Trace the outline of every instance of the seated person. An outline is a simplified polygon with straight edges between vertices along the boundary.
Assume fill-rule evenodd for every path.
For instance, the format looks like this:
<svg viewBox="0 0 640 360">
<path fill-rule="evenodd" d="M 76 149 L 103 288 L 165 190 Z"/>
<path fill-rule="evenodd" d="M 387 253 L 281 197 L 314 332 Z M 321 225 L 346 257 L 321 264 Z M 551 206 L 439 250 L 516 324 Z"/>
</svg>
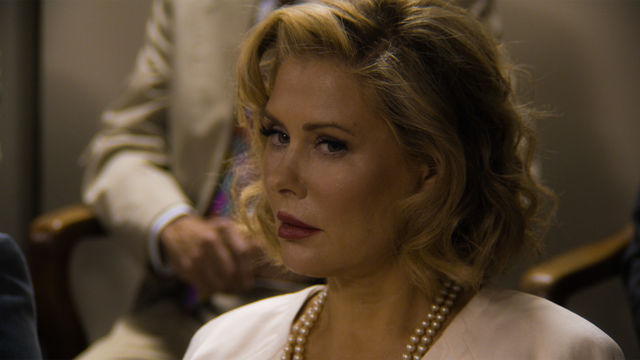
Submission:
<svg viewBox="0 0 640 360">
<path fill-rule="evenodd" d="M 33 290 L 25 259 L 20 249 L 13 239 L 6 234 L 0 233 L 0 359 L 40 359 L 41 357 L 36 328 L 35 308 L 33 297 Z"/>
<path fill-rule="evenodd" d="M 242 48 L 238 71 L 237 114 L 250 135 L 252 147 L 246 170 L 252 180 L 239 194 L 239 216 L 255 234 L 266 238 L 265 247 L 275 260 L 297 274 L 327 278 L 327 284 L 263 300 L 226 313 L 203 326 L 191 341 L 185 359 L 623 359 L 619 345 L 597 327 L 566 309 L 538 297 L 497 287 L 491 281 L 516 255 L 537 249 L 552 196 L 530 174 L 535 134 L 525 125 L 525 108 L 515 103 L 508 70 L 512 68 L 502 55 L 497 44 L 468 13 L 445 2 L 433 0 L 325 0 L 278 9 L 256 27 Z"/>
<path fill-rule="evenodd" d="M 632 318 L 635 328 L 640 343 L 640 191 L 633 211 L 634 236 L 624 255 L 623 272 L 623 276 L 624 286 L 627 292 L 631 308 L 633 319 Z"/>
</svg>

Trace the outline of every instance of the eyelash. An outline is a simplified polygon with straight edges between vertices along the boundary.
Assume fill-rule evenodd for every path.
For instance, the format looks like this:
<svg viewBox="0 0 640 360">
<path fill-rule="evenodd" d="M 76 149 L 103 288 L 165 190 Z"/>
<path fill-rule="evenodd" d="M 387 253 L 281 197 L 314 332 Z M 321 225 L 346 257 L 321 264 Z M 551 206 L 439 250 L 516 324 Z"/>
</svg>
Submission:
<svg viewBox="0 0 640 360">
<path fill-rule="evenodd" d="M 274 135 L 282 136 L 286 136 L 288 140 L 288 135 L 284 132 L 280 130 L 276 129 L 274 126 L 265 127 L 267 126 L 262 125 L 260 129 L 260 131 L 261 135 L 268 139 L 269 139 Z M 282 145 L 282 143 L 273 143 L 272 141 L 272 144 L 278 146 L 278 145 Z"/>
<path fill-rule="evenodd" d="M 349 149 L 347 145 L 344 141 L 339 140 L 332 137 L 324 136 L 320 136 L 315 143 L 315 147 L 326 145 L 326 150 L 321 151 L 329 156 L 339 156 L 345 153 Z M 289 136 L 285 132 L 280 130 L 273 126 L 268 126 L 262 125 L 260 129 L 260 134 L 268 139 L 275 135 L 281 136 L 285 136 L 286 140 L 277 139 L 277 142 L 271 141 L 271 144 L 275 146 L 282 146 L 289 142 Z M 330 147 L 337 147 L 338 149 L 334 151 L 330 151 Z"/>
<path fill-rule="evenodd" d="M 348 147 L 346 143 L 344 142 L 331 137 L 320 137 L 316 143 L 316 146 L 320 146 L 325 144 L 327 145 L 327 149 L 326 153 L 330 154 L 332 156 L 337 156 L 347 151 Z M 329 147 L 331 147 L 332 146 L 340 148 L 336 151 L 329 151 Z"/>
</svg>

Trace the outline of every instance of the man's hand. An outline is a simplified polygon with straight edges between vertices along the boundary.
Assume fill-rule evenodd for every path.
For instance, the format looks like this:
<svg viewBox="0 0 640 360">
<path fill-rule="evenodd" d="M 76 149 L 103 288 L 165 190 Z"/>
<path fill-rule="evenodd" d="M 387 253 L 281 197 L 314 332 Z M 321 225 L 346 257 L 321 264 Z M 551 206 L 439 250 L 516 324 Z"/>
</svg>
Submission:
<svg viewBox="0 0 640 360">
<path fill-rule="evenodd" d="M 259 251 L 257 245 L 232 221 L 225 218 L 205 219 L 192 215 L 188 215 L 179 218 L 170 223 L 161 231 L 159 239 L 166 259 L 173 270 L 178 276 L 195 287 L 201 295 L 207 296 L 219 291 L 235 291 L 246 290 L 253 285 L 255 254 Z"/>
</svg>

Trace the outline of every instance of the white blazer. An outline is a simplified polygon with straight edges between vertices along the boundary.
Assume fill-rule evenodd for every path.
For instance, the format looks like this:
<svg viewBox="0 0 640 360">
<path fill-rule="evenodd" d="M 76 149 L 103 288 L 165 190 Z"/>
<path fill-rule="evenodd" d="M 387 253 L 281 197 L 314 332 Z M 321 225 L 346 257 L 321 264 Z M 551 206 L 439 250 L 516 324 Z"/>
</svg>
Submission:
<svg viewBox="0 0 640 360">
<path fill-rule="evenodd" d="M 484 288 L 469 301 L 453 319 L 423 358 L 423 360 L 573 360 L 624 360 L 622 350 L 608 335 L 586 320 L 564 308 L 542 298 L 520 292 L 490 286 Z M 270 298 L 233 310 L 214 319 L 203 326 L 192 339 L 184 358 L 190 360 L 275 360 L 280 358 L 295 317 L 306 300 L 323 287 L 313 286 L 299 292 Z"/>
</svg>

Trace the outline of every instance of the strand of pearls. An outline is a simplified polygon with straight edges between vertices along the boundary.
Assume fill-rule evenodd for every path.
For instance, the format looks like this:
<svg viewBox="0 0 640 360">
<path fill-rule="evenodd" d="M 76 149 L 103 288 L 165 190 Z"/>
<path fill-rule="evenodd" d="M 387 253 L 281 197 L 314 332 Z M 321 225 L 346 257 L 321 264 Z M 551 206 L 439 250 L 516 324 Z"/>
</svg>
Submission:
<svg viewBox="0 0 640 360">
<path fill-rule="evenodd" d="M 451 309 L 458 294 L 461 290 L 460 286 L 448 281 L 444 283 L 444 289 L 441 290 L 441 294 L 435 299 L 435 303 L 431 306 L 431 310 L 424 319 L 411 336 L 409 342 L 406 346 L 406 351 L 402 356 L 402 360 L 420 360 L 432 345 L 435 337 L 437 333 L 440 329 Z"/>
<path fill-rule="evenodd" d="M 312 304 L 293 326 L 283 353 L 281 360 L 304 360 L 304 347 L 311 329 L 315 323 L 327 297 L 327 290 L 325 289 L 318 293 Z"/>
<path fill-rule="evenodd" d="M 406 347 L 406 351 L 402 356 L 402 360 L 420 360 L 431 346 L 438 331 L 441 327 L 450 311 L 458 294 L 461 290 L 461 287 L 451 282 L 445 282 L 440 295 L 435 299 L 435 303 L 431 306 L 431 310 L 417 328 L 413 332 Z M 324 289 L 318 293 L 311 305 L 293 326 L 286 345 L 283 350 L 281 360 L 303 360 L 306 342 L 310 332 L 317 319 L 320 312 L 326 300 L 328 290 Z"/>
</svg>

